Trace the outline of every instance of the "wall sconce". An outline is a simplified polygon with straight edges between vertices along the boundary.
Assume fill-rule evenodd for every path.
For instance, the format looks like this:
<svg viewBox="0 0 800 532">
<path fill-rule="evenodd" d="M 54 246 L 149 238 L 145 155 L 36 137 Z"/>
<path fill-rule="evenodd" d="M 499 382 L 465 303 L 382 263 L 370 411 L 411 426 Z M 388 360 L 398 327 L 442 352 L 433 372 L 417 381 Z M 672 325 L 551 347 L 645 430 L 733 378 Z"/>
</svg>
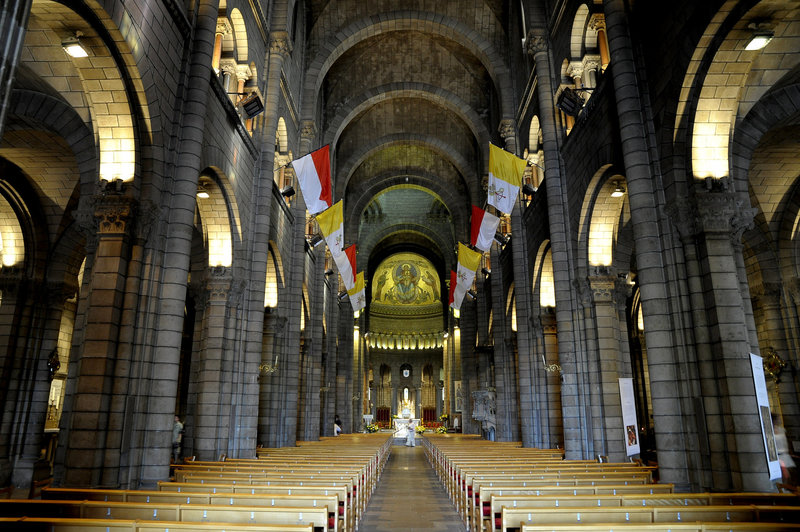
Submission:
<svg viewBox="0 0 800 532">
<path fill-rule="evenodd" d="M 620 183 L 621 182 L 616 182 L 616 185 L 614 190 L 612 191 L 611 196 L 617 198 L 617 197 L 621 197 L 625 194 L 625 190 Z"/>
<path fill-rule="evenodd" d="M 311 248 L 315 247 L 323 241 L 323 237 L 319 234 L 314 234 L 309 240 L 308 238 L 308 243 Z M 327 274 L 327 270 L 326 270 L 326 276 Z"/>
<path fill-rule="evenodd" d="M 536 191 L 536 190 L 531 184 L 527 183 L 525 183 L 522 188 L 523 194 L 527 195 L 528 196 L 533 196 Z"/>
<path fill-rule="evenodd" d="M 295 190 L 292 185 L 287 185 L 289 186 L 284 187 L 280 192 L 282 196 L 288 199 L 289 198 L 295 195 Z"/>
<path fill-rule="evenodd" d="M 562 90 L 557 99 L 556 105 L 561 111 L 570 116 L 577 117 L 581 110 L 584 103 L 582 97 L 574 90 L 568 87 Z"/>
<path fill-rule="evenodd" d="M 477 295 L 473 290 L 469 290 L 468 289 L 467 294 L 472 300 L 476 300 L 477 299 Z"/>
<path fill-rule="evenodd" d="M 210 197 L 209 193 L 206 188 L 204 184 L 202 184 L 202 183 L 198 185 L 197 194 L 196 194 L 198 198 L 207 199 Z"/>
<path fill-rule="evenodd" d="M 754 33 L 750 40 L 745 47 L 745 50 L 751 51 L 763 49 L 772 39 L 774 36 L 774 32 L 767 30 L 761 30 Z"/>
<path fill-rule="evenodd" d="M 340 302 L 344 302 L 348 297 L 348 296 L 347 292 L 342 292 L 338 294 L 338 299 Z"/>
<path fill-rule="evenodd" d="M 498 233 L 495 234 L 494 239 L 502 246 L 503 246 L 507 245 L 510 239 L 510 237 L 498 232 Z"/>
<path fill-rule="evenodd" d="M 245 114 L 248 119 L 252 119 L 259 114 L 264 111 L 264 105 L 257 93 L 253 92 L 243 99 L 240 103 Z"/>
<path fill-rule="evenodd" d="M 84 35 L 81 31 L 76 31 L 74 35 L 62 41 L 62 47 L 68 55 L 74 58 L 84 58 L 89 56 L 89 50 L 81 44 L 80 37 Z"/>
<path fill-rule="evenodd" d="M 491 271 L 485 267 L 484 266 L 481 270 L 481 271 L 486 279 L 487 278 L 491 275 Z"/>
<path fill-rule="evenodd" d="M 330 276 L 334 273 L 333 269 L 329 268 L 324 271 L 326 276 Z M 319 237 L 319 235 L 315 235 L 315 237 Z"/>
</svg>

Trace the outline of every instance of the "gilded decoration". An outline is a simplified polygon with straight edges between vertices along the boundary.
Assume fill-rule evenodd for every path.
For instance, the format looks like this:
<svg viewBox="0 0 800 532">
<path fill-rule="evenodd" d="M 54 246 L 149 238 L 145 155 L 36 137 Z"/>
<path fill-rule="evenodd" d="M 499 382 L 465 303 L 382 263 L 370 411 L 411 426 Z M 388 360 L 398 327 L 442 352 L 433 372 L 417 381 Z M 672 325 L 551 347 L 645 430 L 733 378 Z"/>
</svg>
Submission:
<svg viewBox="0 0 800 532">
<path fill-rule="evenodd" d="M 380 304 L 405 306 L 410 305 L 421 306 L 440 302 L 440 288 L 438 276 L 431 263 L 419 255 L 408 253 L 401 253 L 388 258 L 377 268 L 373 284 L 372 301 Z"/>
</svg>

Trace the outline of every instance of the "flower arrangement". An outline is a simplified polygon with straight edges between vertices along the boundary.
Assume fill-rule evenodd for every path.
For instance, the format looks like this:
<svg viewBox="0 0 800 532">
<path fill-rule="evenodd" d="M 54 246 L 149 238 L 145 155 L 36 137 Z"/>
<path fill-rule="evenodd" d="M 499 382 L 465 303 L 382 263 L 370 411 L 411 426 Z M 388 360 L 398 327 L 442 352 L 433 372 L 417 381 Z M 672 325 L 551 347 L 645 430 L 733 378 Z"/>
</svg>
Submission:
<svg viewBox="0 0 800 532">
<path fill-rule="evenodd" d="M 444 423 L 445 423 L 449 420 L 449 416 L 447 413 L 443 413 L 443 414 L 439 416 L 439 420 Z"/>
<path fill-rule="evenodd" d="M 395 414 L 393 414 L 392 417 L 392 419 L 399 419 L 399 415 Z"/>
<path fill-rule="evenodd" d="M 379 427 L 376 423 L 372 423 L 367 425 L 366 426 L 365 428 L 368 433 L 374 433 L 378 431 Z"/>
<path fill-rule="evenodd" d="M 444 426 L 440 426 L 435 429 L 435 433 L 440 434 L 446 434 L 447 432 L 447 428 Z"/>
<path fill-rule="evenodd" d="M 421 425 L 417 425 L 415 429 L 415 432 L 419 434 L 423 434 L 426 430 L 426 428 L 424 425 L 420 424 Z"/>
</svg>

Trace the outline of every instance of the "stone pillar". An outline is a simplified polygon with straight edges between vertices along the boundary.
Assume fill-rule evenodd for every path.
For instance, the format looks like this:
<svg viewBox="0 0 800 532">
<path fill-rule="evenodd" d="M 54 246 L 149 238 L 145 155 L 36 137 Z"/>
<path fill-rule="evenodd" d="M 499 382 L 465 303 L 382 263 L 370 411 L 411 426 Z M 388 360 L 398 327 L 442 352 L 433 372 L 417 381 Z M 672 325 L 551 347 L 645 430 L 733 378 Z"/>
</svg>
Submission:
<svg viewBox="0 0 800 532">
<path fill-rule="evenodd" d="M 0 41 L 0 140 L 3 135 L 10 95 L 13 84 L 15 72 L 24 42 L 24 37 L 31 6 L 31 0 L 11 0 L 3 3 L 0 7 L 0 33 L 3 37 Z"/>
<path fill-rule="evenodd" d="M 604 72 L 610 61 L 610 56 L 606 34 L 605 19 L 603 15 L 599 13 L 596 13 L 590 19 L 589 26 L 597 32 L 597 44 L 600 55 L 600 67 Z"/>
<path fill-rule="evenodd" d="M 563 448 L 564 444 L 561 397 L 561 367 L 559 363 L 559 356 L 557 322 L 553 308 L 545 307 L 539 317 L 543 339 L 543 352 L 544 378 L 546 385 L 546 409 L 543 413 L 546 420 L 547 432 L 543 435 L 546 439 L 541 443 L 544 448 Z"/>
<path fill-rule="evenodd" d="M 502 119 L 498 127 L 498 131 L 505 144 L 505 150 L 516 155 L 517 146 L 516 131 L 516 121 L 513 119 Z"/>
<path fill-rule="evenodd" d="M 280 382 L 276 373 L 280 370 L 279 359 L 283 359 L 283 352 L 281 348 L 287 319 L 272 313 L 265 314 L 263 330 L 263 345 L 261 363 L 259 367 L 259 391 L 258 443 L 268 447 L 279 447 L 274 429 L 275 423 L 279 423 L 279 413 L 274 406 L 280 396 Z"/>
<path fill-rule="evenodd" d="M 226 317 L 228 310 L 228 299 L 233 279 L 230 268 L 220 267 L 207 268 L 205 281 L 206 291 L 206 302 L 202 323 L 200 351 L 196 355 L 197 360 L 193 362 L 193 372 L 200 380 L 198 384 L 196 409 L 194 414 L 193 441 L 195 456 L 200 460 L 217 460 L 222 453 L 227 454 L 227 440 L 231 428 L 228 423 L 230 404 L 224 400 L 226 382 L 224 376 L 226 370 L 225 341 Z"/>
<path fill-rule="evenodd" d="M 130 247 L 130 225 L 134 214 L 135 204 L 129 196 L 125 195 L 123 185 L 118 188 L 110 184 L 102 188 L 83 209 L 93 208 L 94 217 L 97 221 L 96 232 L 97 243 L 91 268 L 87 268 L 87 277 L 91 278 L 87 290 L 86 312 L 82 350 L 78 353 L 78 363 L 68 440 L 64 442 L 66 451 L 64 485 L 78 487 L 103 486 L 104 467 L 112 464 L 105 464 L 103 459 L 110 424 L 113 383 L 117 354 Z"/>
<path fill-rule="evenodd" d="M 641 94 L 624 0 L 604 0 L 605 19 L 608 30 L 609 48 L 614 61 L 612 71 L 628 193 L 634 236 L 638 279 L 640 283 L 647 344 L 654 415 L 661 420 L 655 424 L 656 439 L 661 479 L 688 489 L 689 477 L 687 439 L 674 437 L 685 430 L 682 410 L 681 377 L 677 361 L 678 349 L 672 333 L 677 327 L 670 303 L 671 294 L 681 292 L 671 280 L 678 277 L 670 254 L 664 249 L 672 244 L 672 235 L 664 231 L 668 221 L 662 218 L 663 206 L 659 206 L 659 197 L 656 184 L 660 182 L 660 177 L 650 163 L 653 138 L 648 136 L 644 120 L 649 111 Z"/>
<path fill-rule="evenodd" d="M 598 351 L 599 387 L 597 400 L 593 405 L 595 416 L 595 434 L 600 434 L 600 439 L 595 441 L 595 449 L 598 454 L 607 455 L 612 462 L 623 462 L 626 457 L 626 449 L 618 378 L 630 375 L 630 371 L 625 371 L 626 364 L 622 358 L 624 352 L 621 343 L 622 336 L 616 300 L 618 289 L 618 278 L 608 273 L 607 269 L 595 267 L 593 274 L 589 279 L 594 300 L 594 324 L 596 328 Z"/>
<path fill-rule="evenodd" d="M 715 316 L 710 328 L 715 377 L 719 384 L 721 413 L 723 426 L 709 426 L 709 438 L 724 440 L 726 452 L 723 471 L 715 469 L 714 488 L 753 491 L 770 491 L 772 487 L 763 463 L 765 452 L 749 357 L 754 347 L 750 345 L 749 331 L 739 280 L 736 253 L 741 253 L 740 243 L 743 232 L 752 225 L 755 209 L 742 209 L 733 194 L 726 191 L 697 191 L 695 196 L 698 225 L 703 231 L 698 237 L 704 279 L 706 312 Z"/>
<path fill-rule="evenodd" d="M 545 163 L 545 187 L 547 199 L 556 302 L 556 314 L 560 364 L 562 369 L 562 403 L 565 455 L 567 459 L 586 459 L 592 456 L 592 441 L 589 428 L 588 363 L 585 341 L 580 324 L 574 322 L 578 318 L 579 306 L 574 289 L 573 266 L 576 262 L 571 245 L 571 221 L 569 216 L 567 192 L 563 182 L 563 167 L 560 155 L 560 133 L 554 101 L 553 68 L 548 46 L 547 27 L 538 26 L 530 30 L 526 41 L 527 53 L 534 58 L 538 86 L 537 90 Z M 540 5 L 536 16 L 546 20 Z"/>
</svg>

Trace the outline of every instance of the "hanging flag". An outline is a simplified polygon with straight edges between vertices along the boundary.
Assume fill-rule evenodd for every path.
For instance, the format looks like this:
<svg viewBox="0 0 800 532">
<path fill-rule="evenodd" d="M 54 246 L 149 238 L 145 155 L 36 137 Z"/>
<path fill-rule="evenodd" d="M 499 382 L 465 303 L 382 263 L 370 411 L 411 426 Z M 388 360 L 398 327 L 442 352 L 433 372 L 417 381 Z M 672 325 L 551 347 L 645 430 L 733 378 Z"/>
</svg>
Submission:
<svg viewBox="0 0 800 532">
<path fill-rule="evenodd" d="M 296 173 L 302 194 L 308 211 L 313 215 L 328 209 L 332 204 L 332 192 L 330 168 L 329 144 L 323 147 L 296 160 L 291 163 Z"/>
<path fill-rule="evenodd" d="M 454 293 L 457 283 L 457 276 L 455 271 L 451 270 L 450 278 L 449 291 L 449 298 L 448 305 L 453 307 L 454 299 Z"/>
<path fill-rule="evenodd" d="M 333 258 L 345 286 L 348 291 L 352 289 L 356 280 L 356 244 L 352 244 L 342 253 L 338 255 L 333 255 Z"/>
<path fill-rule="evenodd" d="M 472 205 L 471 232 L 471 245 L 482 251 L 488 251 L 490 248 L 500 221 L 500 219 L 484 210 Z"/>
<path fill-rule="evenodd" d="M 356 274 L 354 286 L 352 288 L 347 290 L 354 313 L 366 307 L 364 273 L 363 271 Z"/>
<path fill-rule="evenodd" d="M 459 309 L 465 295 L 472 285 L 475 274 L 480 264 L 482 253 L 473 250 L 459 241 L 458 252 L 458 264 L 456 272 L 456 277 L 457 281 L 456 288 L 453 294 L 453 308 Z"/>
<path fill-rule="evenodd" d="M 341 200 L 331 207 L 315 216 L 321 231 L 331 252 L 334 257 L 343 253 L 344 236 L 343 231 L 343 201 Z"/>
<path fill-rule="evenodd" d="M 503 213 L 511 213 L 517 197 L 521 183 L 524 170 L 528 162 L 490 143 L 489 171 L 488 182 L 488 204 L 494 206 Z"/>
</svg>

